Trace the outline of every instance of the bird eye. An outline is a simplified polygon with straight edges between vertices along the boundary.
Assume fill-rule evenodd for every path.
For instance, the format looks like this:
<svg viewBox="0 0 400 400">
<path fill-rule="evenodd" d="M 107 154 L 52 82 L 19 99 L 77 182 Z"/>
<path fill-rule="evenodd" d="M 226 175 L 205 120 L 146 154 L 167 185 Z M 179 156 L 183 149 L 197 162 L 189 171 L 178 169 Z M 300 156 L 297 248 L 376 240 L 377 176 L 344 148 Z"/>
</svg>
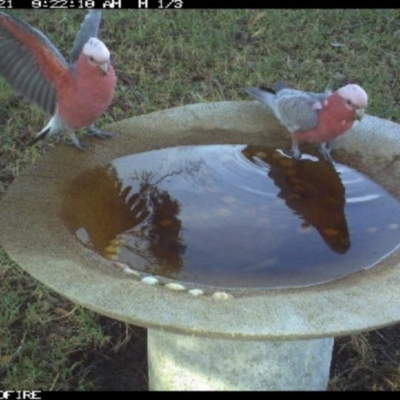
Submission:
<svg viewBox="0 0 400 400">
<path fill-rule="evenodd" d="M 90 56 L 89 55 L 89 60 L 92 62 L 94 62 L 94 57 Z"/>
<path fill-rule="evenodd" d="M 351 100 L 347 99 L 346 102 L 349 106 L 352 106 L 353 104 Z"/>
</svg>

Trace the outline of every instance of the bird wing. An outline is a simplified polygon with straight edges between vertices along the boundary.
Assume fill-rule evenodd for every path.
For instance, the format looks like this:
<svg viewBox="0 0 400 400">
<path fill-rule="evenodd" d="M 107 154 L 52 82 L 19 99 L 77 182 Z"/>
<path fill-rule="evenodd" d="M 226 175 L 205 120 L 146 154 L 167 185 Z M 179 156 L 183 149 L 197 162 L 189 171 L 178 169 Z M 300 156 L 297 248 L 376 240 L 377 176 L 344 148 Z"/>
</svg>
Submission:
<svg viewBox="0 0 400 400">
<path fill-rule="evenodd" d="M 82 51 L 83 47 L 91 37 L 97 37 L 98 35 L 99 26 L 101 21 L 101 10 L 90 10 L 86 15 L 84 20 L 81 25 L 80 29 L 77 34 L 75 40 L 73 47 L 70 53 L 70 63 L 73 64 L 77 61 Z"/>
<path fill-rule="evenodd" d="M 315 128 L 318 123 L 319 110 L 323 107 L 323 102 L 329 95 L 329 93 L 317 93 L 307 92 L 291 89 L 282 89 L 277 94 L 277 103 L 278 117 L 281 121 L 291 133 L 299 131 L 306 131 Z"/>
<path fill-rule="evenodd" d="M 42 109 L 50 114 L 55 113 L 56 103 L 56 96 L 57 84 L 69 71 L 67 62 L 58 50 L 43 33 L 18 18 L 0 12 L 0 73 L 11 86 L 29 100 L 39 105 Z"/>
</svg>

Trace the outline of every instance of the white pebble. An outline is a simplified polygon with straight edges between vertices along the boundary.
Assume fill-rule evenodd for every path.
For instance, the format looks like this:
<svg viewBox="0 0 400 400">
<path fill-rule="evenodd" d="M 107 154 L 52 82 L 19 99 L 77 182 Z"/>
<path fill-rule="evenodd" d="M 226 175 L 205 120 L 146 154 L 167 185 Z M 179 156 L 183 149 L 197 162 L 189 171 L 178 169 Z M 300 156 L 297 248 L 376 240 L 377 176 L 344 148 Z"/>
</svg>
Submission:
<svg viewBox="0 0 400 400">
<path fill-rule="evenodd" d="M 130 267 L 126 264 L 121 262 L 114 262 L 112 265 L 117 268 L 119 269 L 126 270 L 124 269 L 128 268 Z"/>
<path fill-rule="evenodd" d="M 225 292 L 216 292 L 211 296 L 215 299 L 220 300 L 227 300 L 233 298 L 233 296 Z"/>
<path fill-rule="evenodd" d="M 193 289 L 192 289 L 187 292 L 194 296 L 199 296 L 204 294 L 204 291 L 200 289 L 195 289 L 197 288 Z"/>
<path fill-rule="evenodd" d="M 151 285 L 154 285 L 159 283 L 158 279 L 152 276 L 148 276 L 143 278 L 142 277 L 141 282 L 144 283 Z"/>
<path fill-rule="evenodd" d="M 127 266 L 123 271 L 124 271 L 124 273 L 132 275 L 139 277 L 141 276 L 140 273 L 134 270 Z"/>
<path fill-rule="evenodd" d="M 180 291 L 186 290 L 186 288 L 182 285 L 178 283 L 168 283 L 164 286 L 171 290 Z"/>
</svg>

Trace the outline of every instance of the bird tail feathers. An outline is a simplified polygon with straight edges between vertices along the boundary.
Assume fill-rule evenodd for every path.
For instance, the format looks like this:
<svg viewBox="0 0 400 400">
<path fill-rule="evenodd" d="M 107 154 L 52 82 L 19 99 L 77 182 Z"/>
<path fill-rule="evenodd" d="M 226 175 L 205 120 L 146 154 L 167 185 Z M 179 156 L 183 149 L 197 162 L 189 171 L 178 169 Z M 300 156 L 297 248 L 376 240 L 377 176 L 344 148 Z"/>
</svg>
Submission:
<svg viewBox="0 0 400 400">
<path fill-rule="evenodd" d="M 247 88 L 246 92 L 260 101 L 266 104 L 275 112 L 276 108 L 276 95 L 274 90 L 272 89 Z"/>
<path fill-rule="evenodd" d="M 26 145 L 31 146 L 35 144 L 41 140 L 45 139 L 50 131 L 50 127 L 48 126 L 46 126 L 43 130 L 36 135 L 36 136 Z"/>
</svg>

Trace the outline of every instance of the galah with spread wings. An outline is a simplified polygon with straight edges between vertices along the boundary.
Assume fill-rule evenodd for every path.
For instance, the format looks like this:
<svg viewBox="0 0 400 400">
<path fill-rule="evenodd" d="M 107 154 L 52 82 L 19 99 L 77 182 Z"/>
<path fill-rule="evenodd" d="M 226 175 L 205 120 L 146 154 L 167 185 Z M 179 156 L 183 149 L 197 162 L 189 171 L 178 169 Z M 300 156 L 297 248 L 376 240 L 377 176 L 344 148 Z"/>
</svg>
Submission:
<svg viewBox="0 0 400 400">
<path fill-rule="evenodd" d="M 365 91 L 358 85 L 352 83 L 342 87 L 334 92 L 319 93 L 305 92 L 288 88 L 278 81 L 273 89 L 250 88 L 245 90 L 251 95 L 268 105 L 282 125 L 286 127 L 292 135 L 292 156 L 297 159 L 301 157 L 301 152 L 299 148 L 299 142 L 305 142 L 318 143 L 322 154 L 327 161 L 332 161 L 330 154 L 330 141 L 349 130 L 356 119 L 361 119 L 368 102 L 368 97 Z"/>
<path fill-rule="evenodd" d="M 66 61 L 59 51 L 43 33 L 18 18 L 0 12 L 0 75 L 16 90 L 29 100 L 35 103 L 52 116 L 49 122 L 36 136 L 29 144 L 33 144 L 42 139 L 65 132 L 70 136 L 73 144 L 80 149 L 85 149 L 73 132 L 83 127 L 88 127 L 89 134 L 101 137 L 113 136 L 111 133 L 103 132 L 94 127 L 95 121 L 105 112 L 112 100 L 116 82 L 116 77 L 114 69 L 110 62 L 110 53 L 104 43 L 97 38 L 101 17 L 101 10 L 91 10 L 87 14 L 76 37 L 70 56 L 70 64 Z"/>
</svg>

